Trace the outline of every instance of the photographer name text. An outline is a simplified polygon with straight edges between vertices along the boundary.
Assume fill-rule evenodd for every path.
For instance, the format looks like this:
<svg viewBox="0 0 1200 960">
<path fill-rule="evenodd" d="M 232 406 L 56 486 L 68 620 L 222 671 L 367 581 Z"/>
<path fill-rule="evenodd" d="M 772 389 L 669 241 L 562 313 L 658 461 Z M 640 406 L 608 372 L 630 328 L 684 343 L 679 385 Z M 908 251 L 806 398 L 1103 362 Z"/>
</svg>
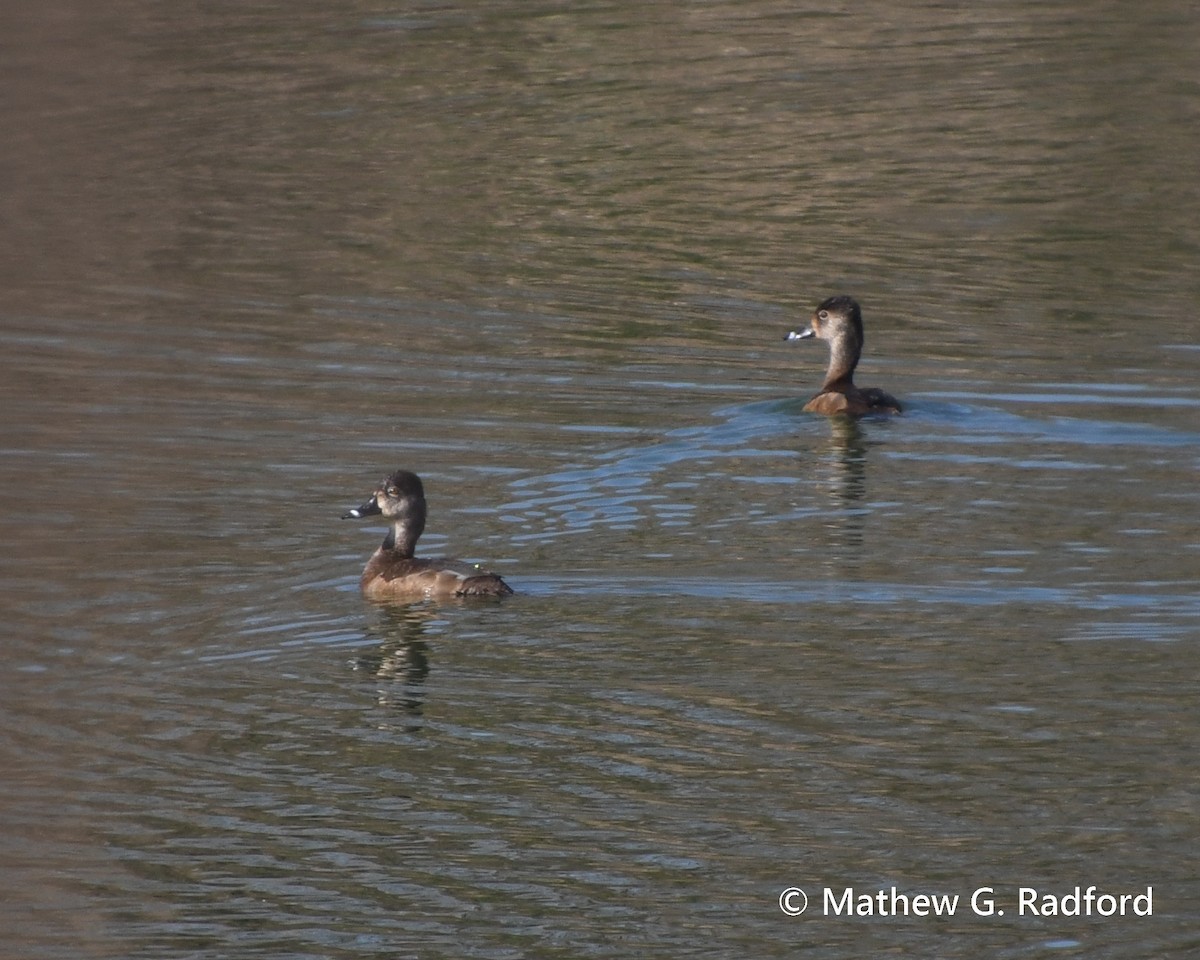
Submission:
<svg viewBox="0 0 1200 960">
<path fill-rule="evenodd" d="M 960 911 L 982 917 L 1004 917 L 1007 909 L 1022 917 L 1148 917 L 1154 913 L 1153 886 L 1134 892 L 1108 892 L 1090 884 L 1053 892 L 1025 886 L 1016 889 L 1015 894 L 1000 895 L 992 886 L 977 887 L 969 895 L 901 892 L 896 886 L 866 892 L 854 887 L 822 888 L 820 898 L 821 913 L 827 917 L 955 917 Z M 799 916 L 808 909 L 808 895 L 800 887 L 788 887 L 779 897 L 779 907 L 788 916 Z"/>
</svg>

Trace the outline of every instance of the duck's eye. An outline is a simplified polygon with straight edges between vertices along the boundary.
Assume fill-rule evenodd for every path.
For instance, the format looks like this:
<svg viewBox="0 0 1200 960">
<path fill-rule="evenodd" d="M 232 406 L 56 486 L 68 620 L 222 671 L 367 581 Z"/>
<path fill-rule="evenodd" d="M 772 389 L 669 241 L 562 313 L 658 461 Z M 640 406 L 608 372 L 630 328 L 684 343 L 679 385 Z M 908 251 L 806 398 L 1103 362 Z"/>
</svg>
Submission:
<svg viewBox="0 0 1200 960">
<path fill-rule="evenodd" d="M 396 497 L 399 495 L 399 491 L 397 487 L 393 486 L 388 486 L 385 491 L 386 495 L 390 497 Z"/>
<path fill-rule="evenodd" d="M 818 318 L 821 320 L 827 320 L 829 316 L 828 310 L 820 310 L 818 313 Z"/>
</svg>

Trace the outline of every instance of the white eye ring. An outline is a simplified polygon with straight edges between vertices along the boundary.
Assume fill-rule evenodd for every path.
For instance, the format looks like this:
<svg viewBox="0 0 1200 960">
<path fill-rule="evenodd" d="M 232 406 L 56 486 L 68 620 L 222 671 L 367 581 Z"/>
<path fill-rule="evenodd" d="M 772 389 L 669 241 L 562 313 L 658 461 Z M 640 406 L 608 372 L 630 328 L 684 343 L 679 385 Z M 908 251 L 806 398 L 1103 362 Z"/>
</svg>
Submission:
<svg viewBox="0 0 1200 960">
<path fill-rule="evenodd" d="M 827 310 L 822 310 L 818 312 L 818 318 L 822 320 L 828 319 L 829 314 Z"/>
</svg>

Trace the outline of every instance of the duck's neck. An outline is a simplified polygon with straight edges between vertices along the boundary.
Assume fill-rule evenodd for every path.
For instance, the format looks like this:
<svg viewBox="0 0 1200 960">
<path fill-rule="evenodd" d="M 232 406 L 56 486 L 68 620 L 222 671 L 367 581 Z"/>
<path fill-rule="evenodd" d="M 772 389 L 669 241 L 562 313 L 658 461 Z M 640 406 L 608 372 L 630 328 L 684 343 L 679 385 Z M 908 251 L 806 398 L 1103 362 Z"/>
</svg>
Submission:
<svg viewBox="0 0 1200 960">
<path fill-rule="evenodd" d="M 845 335 L 830 342 L 830 359 L 826 377 L 823 386 L 824 391 L 844 392 L 853 387 L 852 376 L 860 357 L 862 344 L 854 335 Z"/>
<path fill-rule="evenodd" d="M 397 521 L 393 526 L 383 541 L 381 549 L 396 552 L 402 558 L 410 558 L 414 556 L 415 546 L 422 530 L 402 521 Z"/>
</svg>

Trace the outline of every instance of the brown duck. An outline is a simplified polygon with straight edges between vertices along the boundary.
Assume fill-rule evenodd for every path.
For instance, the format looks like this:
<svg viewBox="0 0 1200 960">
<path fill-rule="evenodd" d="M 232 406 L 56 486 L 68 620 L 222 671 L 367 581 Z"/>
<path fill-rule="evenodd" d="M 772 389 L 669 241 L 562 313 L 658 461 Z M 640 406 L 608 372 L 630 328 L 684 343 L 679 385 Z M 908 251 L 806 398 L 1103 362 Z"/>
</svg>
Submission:
<svg viewBox="0 0 1200 960">
<path fill-rule="evenodd" d="M 827 299 L 818 306 L 807 328 L 801 331 L 791 331 L 785 339 L 792 340 L 815 338 L 826 341 L 830 347 L 830 358 L 825 380 L 820 391 L 810 399 L 803 410 L 828 415 L 842 414 L 853 417 L 874 413 L 900 413 L 902 408 L 896 398 L 877 388 L 860 388 L 853 383 L 853 375 L 865 343 L 860 305 L 850 296 L 836 296 Z"/>
<path fill-rule="evenodd" d="M 378 600 L 396 599 L 411 600 L 428 597 L 505 596 L 514 592 L 498 575 L 462 562 L 442 559 L 421 559 L 414 556 L 415 546 L 424 529 L 426 517 L 426 502 L 422 482 L 416 474 L 400 469 L 385 479 L 369 500 L 345 514 L 342 519 L 361 518 L 380 515 L 393 527 L 365 566 L 360 583 L 363 596 Z"/>
</svg>

